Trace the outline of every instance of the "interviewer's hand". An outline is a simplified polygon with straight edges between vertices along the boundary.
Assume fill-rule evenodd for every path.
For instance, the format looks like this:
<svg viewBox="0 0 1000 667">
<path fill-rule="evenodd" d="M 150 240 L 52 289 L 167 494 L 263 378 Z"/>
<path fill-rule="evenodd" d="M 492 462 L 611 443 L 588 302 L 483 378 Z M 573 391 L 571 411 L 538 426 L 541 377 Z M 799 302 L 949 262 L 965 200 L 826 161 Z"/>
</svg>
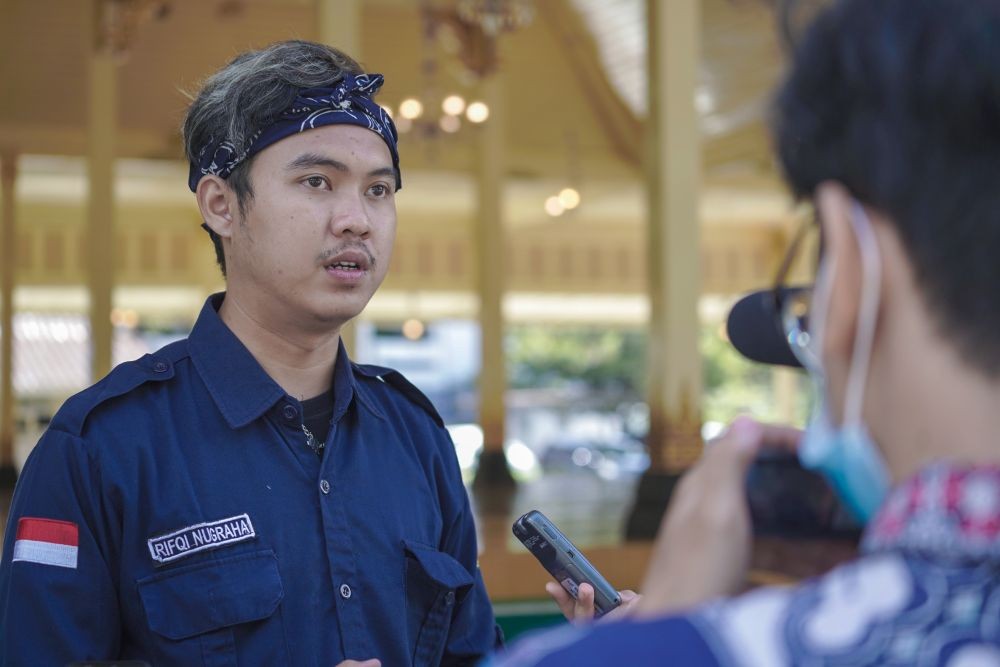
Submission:
<svg viewBox="0 0 1000 667">
<path fill-rule="evenodd" d="M 588 583 L 580 583 L 577 600 L 573 598 L 562 586 L 555 582 L 548 582 L 545 587 L 548 594 L 556 601 L 565 617 L 571 622 L 578 623 L 592 621 L 595 614 L 594 597 L 594 588 Z M 631 613 L 641 596 L 630 590 L 619 591 L 623 603 L 600 618 L 598 622 L 617 619 L 624 617 Z"/>
<path fill-rule="evenodd" d="M 716 597 L 735 594 L 742 588 L 749 563 L 752 530 L 744 482 L 749 468 L 762 447 L 796 451 L 802 431 L 790 427 L 765 425 L 741 416 L 717 439 L 707 444 L 699 462 L 689 470 L 679 482 L 661 525 L 642 590 L 643 595 L 634 613 L 639 616 L 657 615 L 691 607 Z"/>
<path fill-rule="evenodd" d="M 362 661 L 347 660 L 340 663 L 335 667 L 381 667 L 381 662 L 377 659 L 370 659 Z"/>
</svg>

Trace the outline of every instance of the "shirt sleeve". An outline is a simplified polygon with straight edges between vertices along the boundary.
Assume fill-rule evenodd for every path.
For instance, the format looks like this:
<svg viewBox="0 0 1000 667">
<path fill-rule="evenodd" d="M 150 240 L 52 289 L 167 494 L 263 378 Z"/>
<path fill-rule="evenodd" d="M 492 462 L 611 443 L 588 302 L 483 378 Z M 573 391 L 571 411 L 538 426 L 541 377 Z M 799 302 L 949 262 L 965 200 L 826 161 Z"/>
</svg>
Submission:
<svg viewBox="0 0 1000 667">
<path fill-rule="evenodd" d="M 637 667 L 672 665 L 683 665 L 687 667 L 717 667 L 727 663 L 713 650 L 706 638 L 690 620 L 680 615 L 648 621 L 623 621 L 577 626 L 564 625 L 555 629 L 533 634 L 514 643 L 508 652 L 496 655 L 479 667 L 584 667 L 590 665 L 627 665 Z"/>
<path fill-rule="evenodd" d="M 475 525 L 468 497 L 461 480 L 461 473 L 454 452 L 454 447 L 445 431 L 448 456 L 445 465 L 445 475 L 447 479 L 448 497 L 453 508 L 453 518 L 443 538 L 442 549 L 464 566 L 474 576 L 474 583 L 455 608 L 441 665 L 445 667 L 472 665 L 503 645 L 502 631 L 496 624 L 492 608 L 478 564 L 478 552 Z"/>
<path fill-rule="evenodd" d="M 98 471 L 80 439 L 68 433 L 50 428 L 33 450 L 15 488 L 0 564 L 0 665 L 60 665 L 75 661 L 116 658 L 120 644 L 120 624 L 116 589 L 108 562 L 109 544 Z"/>
</svg>

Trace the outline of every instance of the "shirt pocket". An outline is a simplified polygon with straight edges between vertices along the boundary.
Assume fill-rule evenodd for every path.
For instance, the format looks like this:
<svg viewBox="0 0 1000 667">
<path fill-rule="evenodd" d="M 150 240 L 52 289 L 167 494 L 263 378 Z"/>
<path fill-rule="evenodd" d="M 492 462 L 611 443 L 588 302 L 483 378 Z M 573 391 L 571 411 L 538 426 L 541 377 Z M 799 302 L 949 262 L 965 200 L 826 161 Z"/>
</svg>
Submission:
<svg viewBox="0 0 1000 667">
<path fill-rule="evenodd" d="M 438 666 L 443 654 L 455 606 L 460 603 L 475 582 L 473 576 L 453 557 L 432 547 L 404 539 L 405 563 L 406 606 L 409 635 L 413 644 L 413 667 Z"/>
<path fill-rule="evenodd" d="M 283 597 L 283 588 L 276 557 L 271 549 L 206 561 L 149 576 L 136 582 L 150 630 L 161 639 L 156 647 L 160 662 L 190 665 L 237 666 L 237 641 L 245 651 L 254 648 L 255 663 L 260 658 L 260 664 L 288 664 L 288 658 L 284 632 L 278 607 Z M 262 646 L 268 653 L 262 656 L 257 652 Z"/>
</svg>

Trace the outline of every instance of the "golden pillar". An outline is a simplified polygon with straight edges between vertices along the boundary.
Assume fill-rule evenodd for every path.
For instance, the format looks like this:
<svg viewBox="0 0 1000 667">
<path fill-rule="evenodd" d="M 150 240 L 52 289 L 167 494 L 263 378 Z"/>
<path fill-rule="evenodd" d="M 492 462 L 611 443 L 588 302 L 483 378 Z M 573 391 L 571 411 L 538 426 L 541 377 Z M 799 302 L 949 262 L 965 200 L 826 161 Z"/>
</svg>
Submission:
<svg viewBox="0 0 1000 667">
<path fill-rule="evenodd" d="M 502 307 L 506 258 L 503 207 L 503 192 L 506 169 L 504 138 L 503 85 L 500 73 L 494 73 L 482 81 L 481 94 L 490 111 L 488 120 L 478 129 L 477 184 L 478 202 L 476 226 L 477 287 L 479 299 L 479 318 L 481 330 L 481 366 L 479 378 L 479 421 L 483 431 L 484 443 L 475 480 L 476 487 L 510 487 L 515 484 L 507 467 L 503 447 L 505 436 L 505 406 L 506 374 L 503 350 L 503 331 L 504 327 Z"/>
<path fill-rule="evenodd" d="M 319 34 L 319 41 L 342 51 L 358 61 L 362 61 L 362 4 L 360 0 L 318 0 L 317 11 Z"/>
<path fill-rule="evenodd" d="M 17 157 L 15 151 L 4 151 L 0 156 L 0 241 L 0 376 L 0 464 L 0 486 L 10 486 L 16 477 L 14 456 L 15 420 L 15 399 L 13 381 L 13 358 L 14 336 L 13 316 L 14 306 L 14 288 L 16 277 L 16 200 Z"/>
<path fill-rule="evenodd" d="M 110 8 L 104 0 L 93 0 L 92 41 L 88 64 L 88 126 L 87 145 L 88 179 L 87 230 L 88 256 L 88 280 L 90 303 L 90 328 L 92 357 L 91 374 L 95 381 L 108 373 L 111 367 L 113 327 L 111 322 L 112 294 L 114 279 L 114 217 L 115 209 L 114 182 L 115 147 L 117 116 L 117 66 L 115 61 L 109 17 Z"/>
<path fill-rule="evenodd" d="M 628 537 L 652 537 L 678 475 L 700 455 L 702 372 L 698 342 L 699 328 L 698 305 L 701 282 L 700 240 L 698 212 L 701 171 L 701 134 L 694 102 L 700 53 L 700 0 L 647 0 L 648 62 L 648 116 L 646 124 L 646 166 L 648 218 L 647 240 L 650 316 L 648 349 L 650 426 L 647 441 L 651 462 L 650 470 L 643 476 L 627 530 Z"/>
</svg>

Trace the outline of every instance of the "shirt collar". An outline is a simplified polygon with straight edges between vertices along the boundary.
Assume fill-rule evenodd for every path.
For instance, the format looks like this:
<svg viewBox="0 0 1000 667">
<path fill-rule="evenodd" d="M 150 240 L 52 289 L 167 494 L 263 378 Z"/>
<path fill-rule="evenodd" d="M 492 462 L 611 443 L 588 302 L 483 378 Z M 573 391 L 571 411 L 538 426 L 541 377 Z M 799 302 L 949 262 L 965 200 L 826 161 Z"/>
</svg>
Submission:
<svg viewBox="0 0 1000 667">
<path fill-rule="evenodd" d="M 972 466 L 940 461 L 927 466 L 906 482 L 896 487 L 867 529 L 862 542 L 862 549 L 867 552 L 902 550 L 955 561 L 987 561 L 1000 562 L 1000 466 Z"/>
<path fill-rule="evenodd" d="M 294 400 L 268 375 L 246 347 L 219 317 L 218 310 L 226 296 L 223 292 L 209 297 L 203 307 L 189 337 L 189 349 L 194 366 L 205 383 L 215 403 L 231 428 L 240 428 L 257 419 L 281 400 Z M 342 340 L 339 345 L 333 380 L 334 404 L 334 421 L 339 420 L 347 411 L 355 395 L 355 378 Z"/>
</svg>

